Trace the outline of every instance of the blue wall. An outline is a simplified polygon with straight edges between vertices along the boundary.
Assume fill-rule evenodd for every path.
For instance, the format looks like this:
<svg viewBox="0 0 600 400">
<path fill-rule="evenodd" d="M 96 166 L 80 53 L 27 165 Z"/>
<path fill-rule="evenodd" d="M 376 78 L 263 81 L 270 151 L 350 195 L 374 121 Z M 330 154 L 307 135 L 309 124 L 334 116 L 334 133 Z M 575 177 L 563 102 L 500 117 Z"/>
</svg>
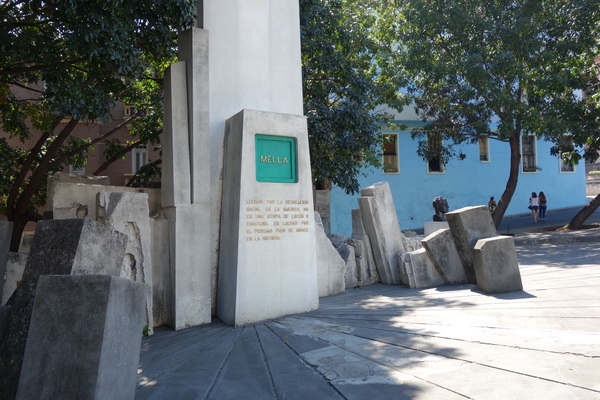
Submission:
<svg viewBox="0 0 600 400">
<path fill-rule="evenodd" d="M 424 227 L 424 222 L 431 221 L 433 213 L 432 201 L 437 195 L 447 198 L 451 211 L 467 206 L 486 205 L 491 195 L 498 201 L 505 187 L 509 172 L 510 149 L 508 143 L 489 139 L 490 161 L 486 163 L 479 160 L 479 148 L 477 144 L 465 144 L 461 151 L 467 156 L 462 160 L 453 158 L 445 167 L 445 172 L 441 174 L 428 174 L 426 162 L 416 154 L 418 141 L 412 141 L 409 130 L 399 133 L 400 172 L 395 174 L 387 174 L 370 169 L 367 177 L 360 177 L 361 189 L 376 182 L 387 181 L 390 185 L 402 231 Z M 505 216 L 529 213 L 527 207 L 531 192 L 543 191 L 548 199 L 548 210 L 586 205 L 585 184 L 585 168 L 583 164 L 575 166 L 575 173 L 560 173 L 560 165 L 557 157 L 550 155 L 552 143 L 537 139 L 537 159 L 538 171 L 533 173 L 520 173 L 517 188 Z M 347 195 L 339 187 L 334 187 L 331 192 L 331 232 L 351 236 L 351 210 L 358 208 L 357 195 Z M 400 120 L 410 128 L 411 124 Z"/>
</svg>

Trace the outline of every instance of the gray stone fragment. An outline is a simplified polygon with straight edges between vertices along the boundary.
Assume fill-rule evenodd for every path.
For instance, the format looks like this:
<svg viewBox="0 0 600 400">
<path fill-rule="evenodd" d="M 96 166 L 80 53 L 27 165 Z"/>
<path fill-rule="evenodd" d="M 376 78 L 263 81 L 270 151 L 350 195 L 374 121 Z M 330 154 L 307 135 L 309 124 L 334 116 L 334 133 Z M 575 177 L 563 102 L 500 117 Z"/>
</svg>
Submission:
<svg viewBox="0 0 600 400">
<path fill-rule="evenodd" d="M 23 274 L 27 260 L 28 254 L 25 253 L 9 252 L 6 273 L 6 277 L 4 285 L 1 304 L 4 305 L 14 293 L 18 285 L 18 282 L 22 280 Z"/>
<path fill-rule="evenodd" d="M 5 279 L 6 273 L 6 269 L 7 265 L 13 226 L 13 223 L 9 221 L 0 221 L 0 299 L 2 298 Z"/>
<path fill-rule="evenodd" d="M 513 238 L 508 236 L 498 236 L 477 241 L 473 253 L 473 257 L 477 284 L 480 289 L 487 293 L 503 293 L 523 290 L 523 287 Z"/>
<path fill-rule="evenodd" d="M 152 335 L 154 322 L 152 308 L 152 254 L 150 246 L 150 226 L 148 202 L 148 195 L 144 193 L 135 193 L 100 191 L 97 196 L 97 215 L 98 221 L 103 223 L 115 230 L 126 235 L 128 239 L 122 268 L 120 276 L 138 282 L 146 284 L 147 293 L 145 322 L 148 327 L 148 333 Z"/>
<path fill-rule="evenodd" d="M 379 282 L 380 280 L 374 257 L 370 239 L 365 230 L 360 209 L 354 209 L 352 212 L 352 238 L 355 244 L 351 244 L 355 247 L 355 253 L 357 260 L 357 266 L 360 270 L 362 284 L 366 285 Z"/>
<path fill-rule="evenodd" d="M 467 207 L 447 213 L 446 216 L 456 247 L 466 273 L 469 283 L 476 283 L 476 279 L 474 271 L 474 264 L 472 256 L 472 250 L 478 240 L 498 236 L 490 213 L 486 206 L 474 206 L 472 207 Z"/>
<path fill-rule="evenodd" d="M 39 281 L 17 395 L 17 399 L 79 399 L 110 400 L 134 398 L 141 343 L 141 333 L 144 319 L 145 289 L 143 284 L 112 276 L 90 276 L 42 276 Z"/>
<path fill-rule="evenodd" d="M 444 281 L 433 264 L 425 249 L 422 248 L 411 252 L 405 253 L 402 258 L 403 261 L 410 277 L 410 288 L 420 288 L 440 285 L 444 284 Z"/>
<path fill-rule="evenodd" d="M 374 257 L 379 275 L 382 283 L 390 284 L 409 283 L 405 272 L 398 270 L 397 253 L 405 251 L 402 241 L 402 235 L 388 182 L 380 182 L 361 190 L 362 197 L 358 199 L 365 229 L 371 240 Z"/>
<path fill-rule="evenodd" d="M 345 272 L 346 264 L 325 233 L 319 214 L 315 212 L 315 229 L 316 243 L 317 265 L 317 271 L 318 291 L 319 297 L 325 297 L 345 292 L 345 280 L 344 276 Z"/>
<path fill-rule="evenodd" d="M 42 275 L 119 275 L 127 240 L 126 236 L 104 225 L 86 218 L 69 220 L 46 220 L 38 222 L 34 238 L 21 283 L 11 300 L 13 308 L 9 316 L 7 332 L 5 339 L 0 346 L 0 398 L 14 398 L 21 368 L 38 279 Z"/>
<path fill-rule="evenodd" d="M 421 243 L 426 250 L 433 264 L 446 284 L 459 284 L 468 282 L 462 263 L 451 234 L 450 229 L 443 229 L 435 232 L 423 239 Z"/>
</svg>

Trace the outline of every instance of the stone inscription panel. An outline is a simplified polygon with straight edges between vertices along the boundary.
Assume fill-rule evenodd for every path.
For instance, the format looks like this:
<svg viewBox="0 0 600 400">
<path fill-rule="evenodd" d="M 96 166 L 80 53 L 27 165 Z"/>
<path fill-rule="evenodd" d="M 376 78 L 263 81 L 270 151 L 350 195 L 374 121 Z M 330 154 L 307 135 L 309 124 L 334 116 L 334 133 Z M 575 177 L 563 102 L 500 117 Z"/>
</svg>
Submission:
<svg viewBox="0 0 600 400">
<path fill-rule="evenodd" d="M 309 232 L 311 213 L 308 200 L 295 200 L 291 199 L 285 200 L 256 199 L 254 200 L 246 200 L 244 213 L 245 237 L 245 241 L 271 241 L 283 240 L 293 235 L 304 234 Z"/>
</svg>

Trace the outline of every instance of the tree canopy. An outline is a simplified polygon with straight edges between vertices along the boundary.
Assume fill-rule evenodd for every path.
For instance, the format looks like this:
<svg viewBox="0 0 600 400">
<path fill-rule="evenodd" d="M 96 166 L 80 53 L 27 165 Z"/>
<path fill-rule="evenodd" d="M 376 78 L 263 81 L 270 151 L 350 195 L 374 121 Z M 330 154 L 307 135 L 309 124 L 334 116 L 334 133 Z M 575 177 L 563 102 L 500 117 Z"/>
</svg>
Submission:
<svg viewBox="0 0 600 400">
<path fill-rule="evenodd" d="M 195 0 L 150 0 L 142 2 L 124 2 L 120 0 L 0 0 L 0 129 L 7 135 L 0 138 L 0 196 L 0 211 L 14 222 L 12 250 L 16 250 L 25 222 L 39 219 L 35 209 L 45 201 L 45 183 L 47 174 L 61 169 L 68 164 L 80 165 L 85 163 L 85 151 L 96 143 L 107 141 L 108 158 L 117 157 L 136 143 L 157 143 L 162 117 L 161 94 L 162 72 L 175 56 L 177 29 L 193 25 L 195 14 Z M 76 125 L 84 121 L 104 123 L 110 120 L 110 111 L 117 100 L 136 105 L 136 114 L 126 123 L 131 124 L 132 138 L 130 144 L 111 141 L 111 136 L 119 127 L 98 137 L 86 139 L 75 139 L 71 134 Z M 29 148 L 8 145 L 7 137 L 35 143 Z"/>
<path fill-rule="evenodd" d="M 380 2 L 375 0 L 357 2 L 348 0 L 300 0 L 304 104 L 304 112 L 308 119 L 308 131 L 313 179 L 317 186 L 326 182 L 331 182 L 351 193 L 359 191 L 358 176 L 365 171 L 365 166 L 380 166 L 382 137 L 379 133 L 380 127 L 391 119 L 391 115 L 381 112 L 382 106 L 388 106 L 390 111 L 401 110 L 408 100 L 397 91 L 403 84 L 402 75 L 392 68 L 390 55 L 394 44 L 393 37 L 382 35 L 384 31 L 380 25 L 385 20 L 377 18 L 377 12 Z"/>
<path fill-rule="evenodd" d="M 439 134 L 447 145 L 442 153 L 443 158 L 453 156 L 452 143 L 475 142 L 482 136 L 510 143 L 511 152 L 510 176 L 493 216 L 496 225 L 502 219 L 517 185 L 521 155 L 520 138 L 525 134 L 543 137 L 556 143 L 555 154 L 569 153 L 574 161 L 580 156 L 571 149 L 560 148 L 563 135 L 572 135 L 576 144 L 597 143 L 599 134 L 598 65 L 594 62 L 599 53 L 600 2 L 593 0 L 502 0 L 491 2 L 468 0 L 397 0 L 387 2 L 386 16 L 394 21 L 398 46 L 396 56 L 398 67 L 406 70 L 411 79 L 407 89 L 414 98 L 419 115 L 429 122 L 423 131 L 414 132 L 415 137 L 423 138 L 432 133 Z M 585 156 L 590 159 L 597 156 L 598 144 L 594 147 L 587 147 Z M 422 141 L 421 156 L 428 157 L 426 141 Z M 588 90 L 588 98 L 582 97 L 582 89 Z"/>
</svg>

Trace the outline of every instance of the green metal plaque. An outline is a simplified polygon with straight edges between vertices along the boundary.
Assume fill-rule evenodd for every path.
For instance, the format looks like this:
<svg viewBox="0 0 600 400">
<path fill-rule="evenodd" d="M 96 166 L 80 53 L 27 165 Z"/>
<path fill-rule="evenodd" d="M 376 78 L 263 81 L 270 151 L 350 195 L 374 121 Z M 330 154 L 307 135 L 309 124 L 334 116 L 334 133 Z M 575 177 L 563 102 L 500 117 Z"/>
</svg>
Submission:
<svg viewBox="0 0 600 400">
<path fill-rule="evenodd" d="M 256 134 L 255 139 L 256 167 L 256 181 L 261 182 L 296 183 L 297 181 L 296 139 L 294 137 L 276 136 Z"/>
</svg>

